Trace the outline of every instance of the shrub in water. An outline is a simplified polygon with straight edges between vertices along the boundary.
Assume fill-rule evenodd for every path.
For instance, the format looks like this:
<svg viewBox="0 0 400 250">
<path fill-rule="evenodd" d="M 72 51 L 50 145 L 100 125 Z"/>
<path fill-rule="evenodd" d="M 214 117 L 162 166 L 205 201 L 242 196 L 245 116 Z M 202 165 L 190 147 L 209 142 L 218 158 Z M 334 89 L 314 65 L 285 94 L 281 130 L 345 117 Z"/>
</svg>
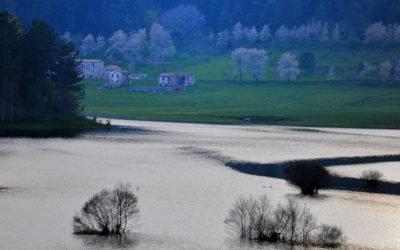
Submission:
<svg viewBox="0 0 400 250">
<path fill-rule="evenodd" d="M 318 193 L 318 190 L 328 186 L 330 181 L 330 175 L 328 171 L 321 165 L 317 163 L 309 162 L 298 162 L 287 167 L 284 171 L 287 181 L 293 185 L 298 186 L 301 190 L 302 194 L 309 195 L 313 195 Z"/>
<path fill-rule="evenodd" d="M 88 234 L 111 235 L 118 235 L 125 234 L 129 229 L 133 228 L 134 225 L 138 216 L 139 210 L 137 203 L 138 201 L 129 184 L 120 184 L 112 190 L 105 189 L 96 194 L 85 203 L 81 210 L 81 213 L 73 218 L 73 229 L 75 234 Z"/>
</svg>

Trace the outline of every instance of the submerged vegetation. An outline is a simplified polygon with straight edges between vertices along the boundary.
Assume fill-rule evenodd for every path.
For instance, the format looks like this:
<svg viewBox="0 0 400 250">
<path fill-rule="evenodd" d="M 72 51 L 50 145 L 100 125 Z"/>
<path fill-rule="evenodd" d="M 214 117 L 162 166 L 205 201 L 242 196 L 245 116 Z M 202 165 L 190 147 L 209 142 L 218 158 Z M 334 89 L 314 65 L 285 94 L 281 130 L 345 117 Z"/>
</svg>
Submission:
<svg viewBox="0 0 400 250">
<path fill-rule="evenodd" d="M 129 184 L 120 184 L 113 189 L 114 190 L 105 189 L 96 194 L 85 203 L 81 210 L 81 213 L 73 218 L 73 229 L 75 234 L 87 234 L 110 235 L 121 235 L 134 228 L 137 222 L 139 210 L 137 198 Z"/>
<path fill-rule="evenodd" d="M 328 171 L 321 165 L 317 163 L 311 162 L 297 162 L 285 168 L 284 172 L 286 176 L 287 181 L 291 184 L 296 186 L 300 189 L 302 194 L 307 195 L 313 195 L 317 194 L 320 189 L 328 187 L 330 183 L 330 175 Z"/>
<path fill-rule="evenodd" d="M 274 207 L 266 196 L 264 195 L 255 200 L 253 197 L 245 198 L 241 197 L 235 201 L 233 208 L 229 212 L 227 217 L 224 222 L 235 235 L 243 239 L 274 242 L 285 242 L 290 244 L 315 245 L 326 247 L 338 247 L 346 241 L 342 231 L 339 227 L 324 224 L 319 226 L 307 206 L 303 206 L 293 199 L 289 199 L 286 205 L 280 204 Z"/>
</svg>

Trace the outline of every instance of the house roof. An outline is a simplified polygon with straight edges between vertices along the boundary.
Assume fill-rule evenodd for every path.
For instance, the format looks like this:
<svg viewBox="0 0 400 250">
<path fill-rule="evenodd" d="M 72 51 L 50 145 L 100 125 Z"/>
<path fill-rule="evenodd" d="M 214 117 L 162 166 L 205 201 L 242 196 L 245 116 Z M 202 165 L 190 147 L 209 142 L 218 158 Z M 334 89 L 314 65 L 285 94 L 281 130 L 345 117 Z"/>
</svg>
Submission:
<svg viewBox="0 0 400 250">
<path fill-rule="evenodd" d="M 166 76 L 177 75 L 178 77 L 182 77 L 186 75 L 190 75 L 189 74 L 191 75 L 191 73 L 185 72 L 180 72 L 178 73 L 161 73 L 160 76 Z"/>
<path fill-rule="evenodd" d="M 119 69 L 121 70 L 114 69 L 114 70 L 110 72 L 110 74 L 116 71 L 117 72 L 124 74 L 130 74 L 130 72 L 123 70 Z"/>
<path fill-rule="evenodd" d="M 85 62 L 103 62 L 101 60 L 95 59 L 76 59 L 76 61 Z"/>
<path fill-rule="evenodd" d="M 115 70 L 121 71 L 121 68 L 118 66 L 114 65 L 110 65 L 105 68 L 108 68 L 109 67 Z"/>
</svg>

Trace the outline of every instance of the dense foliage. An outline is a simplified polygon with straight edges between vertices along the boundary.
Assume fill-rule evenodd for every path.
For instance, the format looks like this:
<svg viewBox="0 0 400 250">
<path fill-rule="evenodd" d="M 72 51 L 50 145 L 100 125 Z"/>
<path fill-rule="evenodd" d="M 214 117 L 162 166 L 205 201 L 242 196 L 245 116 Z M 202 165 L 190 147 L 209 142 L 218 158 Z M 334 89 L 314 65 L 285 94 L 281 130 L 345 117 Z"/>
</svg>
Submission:
<svg viewBox="0 0 400 250">
<path fill-rule="evenodd" d="M 289 183 L 298 187 L 301 189 L 302 194 L 309 195 L 313 195 L 318 193 L 318 190 L 324 188 L 328 186 L 330 181 L 330 175 L 328 171 L 321 165 L 317 163 L 309 162 L 299 162 L 291 165 L 285 168 L 285 172 L 286 178 Z"/>
<path fill-rule="evenodd" d="M 144 27 L 149 29 L 154 22 L 160 22 L 164 13 L 180 4 L 195 5 L 205 17 L 205 23 L 204 27 L 207 32 L 218 32 L 233 27 L 235 23 L 239 21 L 246 26 L 255 26 L 259 29 L 265 24 L 269 24 L 274 32 L 282 24 L 291 27 L 318 20 L 332 24 L 339 23 L 347 31 L 362 36 L 363 29 L 371 23 L 381 21 L 385 24 L 400 22 L 400 2 L 396 0 L 358 0 L 354 1 L 342 0 L 327 1 L 323 0 L 213 0 L 139 0 L 135 1 L 117 0 L 85 0 L 79 1 L 57 0 L 17 0 L 13 1 L 5 0 L 0 0 L 0 9 L 7 9 L 29 22 L 36 18 L 43 18 L 56 28 L 59 33 L 68 32 L 86 34 L 91 33 L 96 35 L 100 34 L 108 36 L 119 28 L 127 31 L 136 30 Z"/>
<path fill-rule="evenodd" d="M 35 20 L 28 26 L 23 29 L 19 20 L 4 10 L 0 15 L 0 58 L 2 66 L 0 70 L 0 122 L 11 122 L 15 120 L 40 119 L 45 113 L 57 113 L 62 114 L 62 120 L 68 114 L 74 114 L 79 110 L 81 101 L 84 95 L 83 86 L 80 82 L 78 64 L 75 58 L 76 54 L 74 45 L 60 38 L 55 32 L 53 28 L 48 25 L 46 21 L 39 21 Z"/>
</svg>

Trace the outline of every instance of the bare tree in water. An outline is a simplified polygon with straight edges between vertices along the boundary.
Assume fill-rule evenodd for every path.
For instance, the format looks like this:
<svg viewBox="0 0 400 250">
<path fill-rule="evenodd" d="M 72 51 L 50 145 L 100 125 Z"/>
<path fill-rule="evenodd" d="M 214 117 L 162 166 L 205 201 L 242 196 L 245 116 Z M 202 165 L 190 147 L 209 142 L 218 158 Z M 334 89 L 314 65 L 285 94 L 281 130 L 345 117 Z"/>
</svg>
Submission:
<svg viewBox="0 0 400 250">
<path fill-rule="evenodd" d="M 81 215 L 76 215 L 73 219 L 73 229 L 75 234 L 88 234 L 111 235 L 118 235 L 125 234 L 128 230 L 132 229 L 137 221 L 139 211 L 137 198 L 128 184 L 120 184 L 112 190 L 105 189 L 96 194 L 89 200 L 85 203 L 81 210 Z"/>
</svg>

